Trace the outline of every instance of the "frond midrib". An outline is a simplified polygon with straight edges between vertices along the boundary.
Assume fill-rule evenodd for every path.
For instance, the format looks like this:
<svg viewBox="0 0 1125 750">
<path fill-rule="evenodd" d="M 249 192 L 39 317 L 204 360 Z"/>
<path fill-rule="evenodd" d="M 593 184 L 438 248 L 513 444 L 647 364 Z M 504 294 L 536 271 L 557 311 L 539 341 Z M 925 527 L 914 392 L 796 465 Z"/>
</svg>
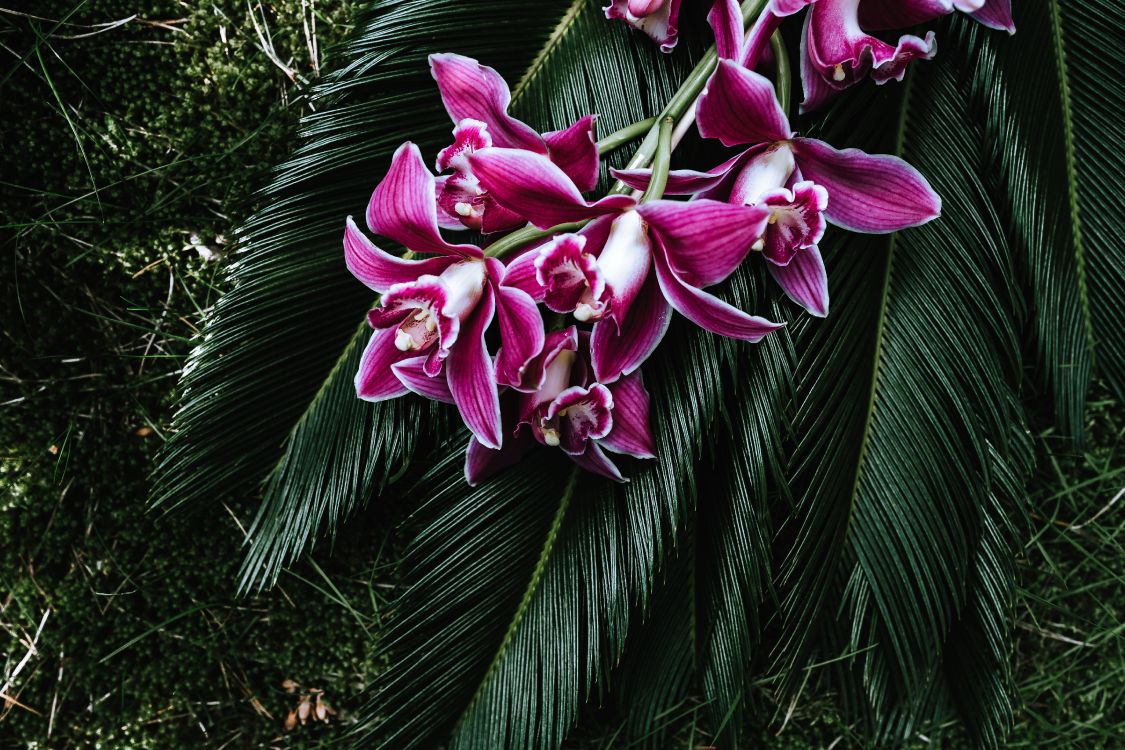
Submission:
<svg viewBox="0 0 1125 750">
<path fill-rule="evenodd" d="M 481 679 L 479 684 L 472 697 L 459 717 L 451 734 L 455 736 L 467 717 L 471 712 L 488 686 L 491 679 L 517 632 L 536 592 L 549 562 L 578 479 L 580 469 L 576 465 L 571 471 L 570 476 L 562 494 L 551 525 L 546 535 L 542 549 L 522 598 L 492 660 Z"/>
<path fill-rule="evenodd" d="M 1063 124 L 1064 151 L 1066 164 L 1067 188 L 1071 231 L 1076 259 L 1077 281 L 1087 339 L 1087 346 L 1093 366 L 1096 362 L 1096 337 L 1094 331 L 1089 299 L 1081 215 L 1081 204 L 1079 196 L 1077 164 L 1069 73 L 1059 0 L 1049 0 L 1053 48 L 1058 78 L 1060 107 Z"/>
</svg>

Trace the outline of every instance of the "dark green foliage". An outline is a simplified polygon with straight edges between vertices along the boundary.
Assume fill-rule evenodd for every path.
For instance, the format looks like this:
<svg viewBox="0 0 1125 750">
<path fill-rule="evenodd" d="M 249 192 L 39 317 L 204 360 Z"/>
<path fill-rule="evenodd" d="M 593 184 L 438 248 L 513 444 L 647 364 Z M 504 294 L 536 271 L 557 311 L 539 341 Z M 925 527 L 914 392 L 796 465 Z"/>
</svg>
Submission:
<svg viewBox="0 0 1125 750">
<path fill-rule="evenodd" d="M 5 425 L 5 485 L 22 488 L 6 514 L 2 538 L 53 538 L 3 547 L 5 569 L 29 572 L 8 588 L 32 628 L 42 579 L 72 646 L 112 658 L 65 666 L 81 692 L 63 696 L 68 739 L 198 747 L 197 720 L 217 745 L 266 743 L 292 701 L 276 688 L 282 676 L 324 682 L 356 713 L 355 744 L 395 747 L 532 747 L 807 746 L 934 741 L 1037 747 L 1074 741 L 1111 747 L 1121 708 L 1120 567 L 1096 551 L 1120 551 L 1111 517 L 1119 436 L 1106 402 L 1095 403 L 1095 453 L 1058 459 L 1076 444 L 1050 435 L 1037 442 L 1040 475 L 1061 460 L 1059 493 L 1024 491 L 1032 460 L 1026 425 L 1056 424 L 1065 436 L 1083 437 L 1092 372 L 1120 394 L 1123 289 L 1116 194 L 1121 103 L 1118 6 L 1107 0 L 1016 7 L 1020 34 L 1010 40 L 959 18 L 940 24 L 940 59 L 916 66 L 907 85 L 855 88 L 824 120 L 833 143 L 901 153 L 927 175 L 946 201 L 942 220 L 890 237 L 857 237 L 830 228 L 825 244 L 834 313 L 823 323 L 796 313 L 752 262 L 719 292 L 743 308 L 792 322 L 757 347 L 729 342 L 678 323 L 646 370 L 661 460 L 627 463 L 630 485 L 610 487 L 545 450 L 475 491 L 461 482 L 464 435 L 448 412 L 410 398 L 372 407 L 353 398 L 351 383 L 371 296 L 342 268 L 342 217 L 360 213 L 393 148 L 409 137 L 431 157 L 451 129 L 424 63 L 429 51 L 462 51 L 500 69 L 513 84 L 519 116 L 545 131 L 597 110 L 603 134 L 658 110 L 707 44 L 700 5 L 685 12 L 682 48 L 667 58 L 622 25 L 606 23 L 596 2 L 373 2 L 327 77 L 311 88 L 296 147 L 261 194 L 185 372 L 178 415 L 157 476 L 156 501 L 200 511 L 157 521 L 139 514 L 148 450 L 126 433 L 149 421 L 162 433 L 168 384 L 178 357 L 209 304 L 210 276 L 179 253 L 190 229 L 212 240 L 254 176 L 229 165 L 279 157 L 285 120 L 259 117 L 230 96 L 259 97 L 285 79 L 261 57 L 232 87 L 228 78 L 251 47 L 176 46 L 205 85 L 125 100 L 110 52 L 80 80 L 43 54 L 63 102 L 132 102 L 123 112 L 106 104 L 104 129 L 85 104 L 63 115 L 44 77 L 15 94 L 20 111 L 53 123 L 65 147 L 40 145 L 35 128 L 3 127 L 0 138 L 44 163 L 57 152 L 61 179 L 30 192 L 40 170 L 23 162 L 14 166 L 19 294 L 6 299 L 4 334 L 18 350 L 16 419 Z M 352 515 L 331 578 L 303 563 L 274 590 L 237 603 L 230 589 L 241 535 L 220 499 L 236 518 L 255 516 L 241 587 L 260 589 Z M 117 159 L 104 138 L 199 111 L 210 125 L 168 145 L 127 137 L 129 158 Z M 156 259 L 192 277 L 190 323 L 181 327 L 154 271 L 127 278 Z M 354 575 L 403 509 L 401 567 Z M 61 360 L 76 352 L 114 388 L 38 388 L 72 374 Z M 117 710 L 87 730 L 77 721 L 102 680 Z M 47 660 L 22 694 L 47 706 L 55 677 Z M 193 11 L 193 27 L 214 36 L 232 9 Z M 81 572 L 89 559 L 114 558 L 87 581 L 66 580 L 72 549 Z M 31 715 L 9 714 L 0 730 L 41 738 Z M 1015 674 L 1027 706 L 1007 735 L 1018 701 L 1009 662 L 1013 638 L 1023 660 Z M 676 159 L 697 166 L 719 160 L 690 139 Z M 243 686 L 266 703 L 274 722 L 251 715 Z M 143 82 L 164 52 L 139 46 Z M 390 619 L 378 617 L 383 587 L 398 586 Z M 147 731 L 167 703 L 189 715 Z M 1020 568 L 1036 594 L 1024 593 L 1011 631 Z M 83 325 L 38 317 L 55 304 Z M 24 430 L 33 402 L 44 426 Z M 170 147 L 172 163 L 150 161 Z"/>
</svg>

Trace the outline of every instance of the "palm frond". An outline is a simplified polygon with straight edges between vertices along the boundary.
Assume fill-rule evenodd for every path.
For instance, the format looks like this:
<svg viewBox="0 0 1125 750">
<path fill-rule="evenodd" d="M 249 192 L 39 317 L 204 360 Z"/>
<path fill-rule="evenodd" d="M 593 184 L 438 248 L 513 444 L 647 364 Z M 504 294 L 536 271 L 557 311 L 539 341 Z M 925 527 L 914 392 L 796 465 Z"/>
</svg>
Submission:
<svg viewBox="0 0 1125 750">
<path fill-rule="evenodd" d="M 968 115 L 968 104 L 957 79 L 957 61 L 950 55 L 936 65 L 914 70 L 903 95 L 896 150 L 925 174 L 945 201 L 941 220 L 885 238 L 837 237 L 828 252 L 836 316 L 823 324 L 806 327 L 795 336 L 801 360 L 794 460 L 796 483 L 806 491 L 797 509 L 793 548 L 782 570 L 786 627 L 780 654 L 793 686 L 824 616 L 851 632 L 848 648 L 858 654 L 865 701 L 881 724 L 898 723 L 898 732 L 909 735 L 919 718 L 944 703 L 931 696 L 947 635 L 968 601 L 967 581 L 981 532 L 981 510 L 990 495 L 993 446 L 1003 462 L 1014 415 L 1010 398 L 1019 375 L 1017 335 L 1012 311 L 1016 305 L 1003 228 L 993 212 L 975 160 L 981 135 Z M 853 133 L 879 133 L 885 110 L 858 99 L 841 105 L 837 123 Z M 911 720 L 896 723 L 898 713 Z"/>
<path fill-rule="evenodd" d="M 184 377 L 182 403 L 157 481 L 158 505 L 191 504 L 265 480 L 242 585 L 259 587 L 415 462 L 430 467 L 397 502 L 416 510 L 403 528 L 415 533 L 402 563 L 404 583 L 383 641 L 389 666 L 371 687 L 352 739 L 385 747 L 558 747 L 585 703 L 620 704 L 640 742 L 658 747 L 680 707 L 699 705 L 722 747 L 737 747 L 758 671 L 770 655 L 782 698 L 797 699 L 807 679 L 828 681 L 869 734 L 888 744 L 959 717 L 978 745 L 1000 745 L 1012 710 L 1006 650 L 1027 451 L 1022 404 L 1027 384 L 1048 392 L 1060 429 L 1079 437 L 1092 367 L 1121 393 L 1123 282 L 1119 213 L 1105 184 L 1121 182 L 1122 157 L 1098 139 L 1120 140 L 1123 85 L 1103 71 L 1125 63 L 1112 35 L 1124 12 L 1111 0 L 1059 0 L 1017 9 L 1020 34 L 1009 40 L 958 19 L 943 24 L 943 55 L 912 70 L 908 85 L 853 88 L 825 120 L 833 145 L 898 153 L 921 170 L 945 199 L 942 219 L 886 238 L 830 231 L 822 245 L 829 269 L 834 314 L 823 322 L 797 313 L 750 263 L 719 291 L 737 305 L 792 322 L 757 347 L 728 341 L 677 323 L 645 371 L 660 459 L 629 463 L 623 488 L 577 473 L 563 458 L 544 450 L 474 491 L 462 484 L 464 432 L 449 439 L 445 412 L 410 398 L 373 407 L 354 398 L 350 381 L 363 340 L 362 313 L 372 300 L 344 269 L 338 245 L 342 216 L 360 212 L 393 147 L 410 138 L 430 154 L 448 139 L 449 125 L 426 66 L 427 53 L 456 50 L 499 68 L 514 83 L 516 114 L 544 131 L 597 111 L 603 133 L 657 113 L 709 41 L 700 6 L 686 9 L 680 50 L 664 57 L 622 24 L 608 24 L 596 0 L 531 4 L 491 0 L 466 5 L 429 0 L 375 1 L 330 76 L 312 93 L 316 112 L 302 123 L 299 145 L 262 194 L 264 206 L 243 228 L 230 291 L 216 307 Z M 694 166 L 716 162 L 690 139 L 676 155 Z"/>
<path fill-rule="evenodd" d="M 482 58 L 516 79 L 533 60 L 537 41 L 547 39 L 570 4 L 565 0 L 518 7 L 506 2 L 474 3 L 470 27 L 459 4 L 418 0 L 388 0 L 374 3 L 361 21 L 355 37 L 339 54 L 338 68 L 312 91 L 310 105 L 316 112 L 303 119 L 295 152 L 260 195 L 263 205 L 239 231 L 239 250 L 226 275 L 231 289 L 215 305 L 183 375 L 175 428 L 155 477 L 154 504 L 166 508 L 195 504 L 248 489 L 269 477 L 243 576 L 244 587 L 271 583 L 281 568 L 376 490 L 409 460 L 419 432 L 411 427 L 431 412 L 415 400 L 374 407 L 347 397 L 365 332 L 359 325 L 372 299 L 343 267 L 341 244 L 343 216 L 362 213 L 377 178 L 402 140 L 413 140 L 432 152 L 447 138 L 450 126 L 427 66 L 429 52 L 456 51 Z"/>
</svg>

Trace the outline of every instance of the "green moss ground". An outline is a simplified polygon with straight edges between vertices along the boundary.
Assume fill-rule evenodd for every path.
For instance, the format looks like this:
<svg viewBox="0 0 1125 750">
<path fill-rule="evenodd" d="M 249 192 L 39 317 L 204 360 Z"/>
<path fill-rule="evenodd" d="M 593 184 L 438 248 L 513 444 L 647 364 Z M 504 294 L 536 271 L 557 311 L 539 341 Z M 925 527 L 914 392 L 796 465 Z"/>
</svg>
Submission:
<svg viewBox="0 0 1125 750">
<path fill-rule="evenodd" d="M 270 594 L 240 599 L 232 592 L 252 497 L 200 516 L 163 518 L 145 512 L 148 473 L 169 419 L 176 374 L 205 310 L 217 293 L 219 261 L 205 261 L 197 246 L 222 254 L 224 237 L 252 205 L 252 190 L 287 151 L 304 83 L 315 75 L 313 56 L 346 36 L 353 2 L 317 2 L 314 33 L 308 0 L 279 0 L 250 8 L 237 0 L 158 1 L 116 28 L 94 26 L 128 19 L 138 4 L 121 0 L 34 2 L 35 19 L 0 10 L 0 240 L 4 291 L 0 315 L 0 652 L 5 678 L 35 646 L 0 707 L 0 748 L 196 748 L 317 747 L 338 736 L 376 667 L 373 638 L 388 581 L 369 529 L 356 528 L 329 554 L 299 566 Z M 1091 410 L 1091 440 L 1080 452 L 1043 435 L 1044 461 L 1031 493 L 1033 537 L 1025 553 L 1015 655 L 1023 706 L 1012 739 L 1012 747 L 1113 747 L 1125 733 L 1125 656 L 1123 648 L 1124 502 L 1110 504 L 1123 483 L 1122 408 L 1105 395 Z M 856 741 L 846 725 L 810 698 L 772 745 L 787 748 L 850 746 Z M 330 726 L 283 732 L 282 719 L 298 700 L 281 687 L 287 678 L 322 690 L 341 713 Z M 685 730 L 677 747 L 706 745 L 705 734 Z"/>
</svg>

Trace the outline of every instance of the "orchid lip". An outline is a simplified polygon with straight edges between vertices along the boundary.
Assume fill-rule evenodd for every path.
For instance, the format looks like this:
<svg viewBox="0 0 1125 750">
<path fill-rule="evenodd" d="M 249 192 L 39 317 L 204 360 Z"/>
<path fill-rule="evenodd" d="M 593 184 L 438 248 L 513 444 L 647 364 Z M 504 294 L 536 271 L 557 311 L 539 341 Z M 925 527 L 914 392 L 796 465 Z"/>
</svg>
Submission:
<svg viewBox="0 0 1125 750">
<path fill-rule="evenodd" d="M 604 247 L 597 260 L 598 267 L 605 280 L 606 294 L 610 302 L 609 313 L 620 321 L 624 316 L 648 274 L 652 261 L 652 245 L 647 224 L 639 211 L 630 210 L 615 219 Z M 605 313 L 594 308 L 582 311 L 581 315 L 588 315 L 587 320 L 601 317 Z M 583 320 L 576 313 L 576 319 Z"/>
<path fill-rule="evenodd" d="M 742 169 L 736 178 L 731 190 L 731 201 L 748 205 L 756 205 L 766 193 L 785 186 L 796 170 L 796 160 L 789 141 L 781 141 L 772 145 L 765 151 L 751 159 Z"/>
</svg>

